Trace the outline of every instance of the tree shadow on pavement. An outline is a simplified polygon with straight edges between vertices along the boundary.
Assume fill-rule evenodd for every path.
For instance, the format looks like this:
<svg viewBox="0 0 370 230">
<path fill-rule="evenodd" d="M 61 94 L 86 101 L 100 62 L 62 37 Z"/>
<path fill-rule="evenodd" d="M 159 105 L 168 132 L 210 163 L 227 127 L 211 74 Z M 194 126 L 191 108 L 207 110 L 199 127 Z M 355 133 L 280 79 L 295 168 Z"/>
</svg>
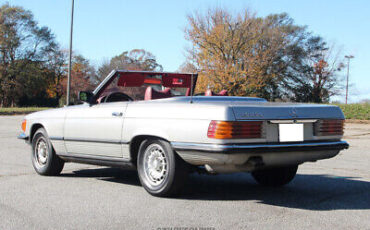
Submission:
<svg viewBox="0 0 370 230">
<path fill-rule="evenodd" d="M 175 199 L 200 200 L 222 201 L 249 200 L 254 200 L 259 203 L 283 207 L 311 210 L 345 210 L 349 209 L 356 210 L 366 210 L 370 209 L 370 182 L 364 181 L 351 177 L 338 177 L 326 175 L 297 174 L 294 180 L 289 184 L 283 187 L 277 188 L 264 187 L 257 184 L 248 173 L 234 173 L 236 174 L 208 175 L 191 174 L 181 195 Z M 130 171 L 113 168 L 100 168 L 98 169 L 90 169 L 78 170 L 68 174 L 62 174 L 62 176 L 81 177 L 95 177 L 101 180 L 118 183 L 141 186 L 136 171 Z"/>
</svg>

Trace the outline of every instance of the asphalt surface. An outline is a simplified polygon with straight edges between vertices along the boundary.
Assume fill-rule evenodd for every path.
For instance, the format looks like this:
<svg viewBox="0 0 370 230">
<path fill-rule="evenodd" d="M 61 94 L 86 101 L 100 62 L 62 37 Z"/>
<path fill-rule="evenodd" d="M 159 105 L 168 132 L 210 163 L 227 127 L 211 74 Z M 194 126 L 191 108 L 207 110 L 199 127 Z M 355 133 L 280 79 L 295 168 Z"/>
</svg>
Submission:
<svg viewBox="0 0 370 230">
<path fill-rule="evenodd" d="M 0 229 L 157 229 L 161 228 L 184 229 L 208 228 L 223 229 L 370 229 L 370 124 L 346 124 L 345 138 L 351 145 L 350 149 L 342 152 L 335 158 L 301 165 L 295 179 L 288 185 L 282 188 L 267 188 L 257 185 L 249 174 L 237 174 L 213 176 L 192 174 L 182 197 L 169 199 L 150 196 L 140 185 L 136 172 L 81 164 L 66 164 L 61 176 L 55 177 L 38 176 L 33 170 L 30 159 L 30 146 L 15 138 L 20 133 L 21 116 L 0 116 Z"/>
</svg>

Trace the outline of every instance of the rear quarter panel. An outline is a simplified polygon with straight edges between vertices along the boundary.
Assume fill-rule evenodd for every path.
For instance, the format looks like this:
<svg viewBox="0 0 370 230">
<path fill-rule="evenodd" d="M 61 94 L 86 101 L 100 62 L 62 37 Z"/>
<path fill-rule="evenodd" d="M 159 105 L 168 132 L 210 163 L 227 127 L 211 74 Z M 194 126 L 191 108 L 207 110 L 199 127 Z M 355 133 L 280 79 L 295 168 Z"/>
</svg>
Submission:
<svg viewBox="0 0 370 230">
<path fill-rule="evenodd" d="M 157 103 L 145 103 L 136 102 L 128 105 L 124 119 L 122 139 L 129 142 L 133 137 L 141 135 L 149 135 L 161 137 L 169 141 L 204 143 L 210 142 L 210 140 L 207 136 L 208 127 L 211 120 L 233 120 L 235 119 L 232 111 L 225 106 L 203 105 L 187 103 Z"/>
</svg>

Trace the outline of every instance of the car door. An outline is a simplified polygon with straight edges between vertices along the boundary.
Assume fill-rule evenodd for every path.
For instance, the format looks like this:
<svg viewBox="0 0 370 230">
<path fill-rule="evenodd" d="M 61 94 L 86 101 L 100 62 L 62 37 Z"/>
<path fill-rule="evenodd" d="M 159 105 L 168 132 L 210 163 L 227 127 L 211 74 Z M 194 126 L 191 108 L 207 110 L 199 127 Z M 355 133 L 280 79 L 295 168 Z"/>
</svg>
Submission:
<svg viewBox="0 0 370 230">
<path fill-rule="evenodd" d="M 112 102 L 108 103 L 104 103 L 93 105 L 88 105 L 76 106 L 75 108 L 71 108 L 66 115 L 64 130 L 64 137 L 65 145 L 68 155 L 75 156 L 97 156 L 122 158 L 121 141 L 123 118 L 128 102 Z"/>
</svg>

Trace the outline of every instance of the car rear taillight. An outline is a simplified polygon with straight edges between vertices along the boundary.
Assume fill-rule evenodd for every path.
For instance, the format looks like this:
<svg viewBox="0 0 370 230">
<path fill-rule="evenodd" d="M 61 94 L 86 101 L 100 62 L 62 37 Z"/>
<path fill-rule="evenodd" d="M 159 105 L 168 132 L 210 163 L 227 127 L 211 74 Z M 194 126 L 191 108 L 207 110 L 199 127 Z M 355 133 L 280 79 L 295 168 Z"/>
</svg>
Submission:
<svg viewBox="0 0 370 230">
<path fill-rule="evenodd" d="M 26 120 L 23 120 L 22 125 L 21 123 L 21 127 L 24 133 L 26 130 Z"/>
<path fill-rule="evenodd" d="M 211 121 L 209 126 L 207 135 L 209 138 L 222 139 L 236 139 L 257 138 L 262 138 L 263 136 L 262 121 L 241 121 L 243 122 L 235 121 Z"/>
<path fill-rule="evenodd" d="M 314 132 L 315 136 L 326 136 L 343 135 L 344 121 L 345 120 L 320 120 L 314 123 Z"/>
</svg>

